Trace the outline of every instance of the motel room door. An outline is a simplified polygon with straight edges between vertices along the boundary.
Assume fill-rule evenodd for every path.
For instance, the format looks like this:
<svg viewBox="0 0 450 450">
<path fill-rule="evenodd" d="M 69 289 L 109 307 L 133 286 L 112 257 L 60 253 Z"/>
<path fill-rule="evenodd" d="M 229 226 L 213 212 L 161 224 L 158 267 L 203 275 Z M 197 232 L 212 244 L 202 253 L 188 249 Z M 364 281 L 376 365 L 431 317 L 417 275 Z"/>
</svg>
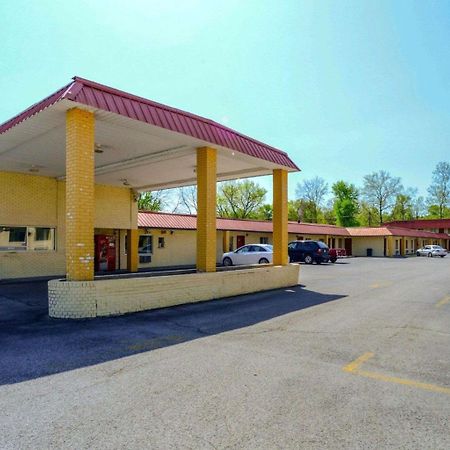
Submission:
<svg viewBox="0 0 450 450">
<path fill-rule="evenodd" d="M 237 249 L 245 245 L 245 236 L 243 235 L 238 235 L 236 238 L 236 247 Z"/>
<path fill-rule="evenodd" d="M 350 238 L 345 238 L 345 245 L 346 255 L 348 256 L 352 256 L 352 239 Z"/>
</svg>

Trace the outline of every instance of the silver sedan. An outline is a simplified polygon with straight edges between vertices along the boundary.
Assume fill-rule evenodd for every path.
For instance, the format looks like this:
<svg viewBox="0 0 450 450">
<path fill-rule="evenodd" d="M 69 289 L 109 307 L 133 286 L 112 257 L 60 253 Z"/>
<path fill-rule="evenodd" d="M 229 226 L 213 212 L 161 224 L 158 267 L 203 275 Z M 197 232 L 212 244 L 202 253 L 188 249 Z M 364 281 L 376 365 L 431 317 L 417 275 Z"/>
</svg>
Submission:
<svg viewBox="0 0 450 450">
<path fill-rule="evenodd" d="M 443 258 L 447 255 L 447 250 L 438 245 L 427 245 L 422 248 L 416 250 L 416 255 L 419 256 L 426 256 L 430 257 L 439 256 Z"/>
<path fill-rule="evenodd" d="M 222 262 L 224 266 L 239 265 L 264 264 L 272 263 L 273 253 L 273 246 L 266 244 L 252 244 L 248 245 L 245 245 L 232 252 L 223 253 Z"/>
</svg>

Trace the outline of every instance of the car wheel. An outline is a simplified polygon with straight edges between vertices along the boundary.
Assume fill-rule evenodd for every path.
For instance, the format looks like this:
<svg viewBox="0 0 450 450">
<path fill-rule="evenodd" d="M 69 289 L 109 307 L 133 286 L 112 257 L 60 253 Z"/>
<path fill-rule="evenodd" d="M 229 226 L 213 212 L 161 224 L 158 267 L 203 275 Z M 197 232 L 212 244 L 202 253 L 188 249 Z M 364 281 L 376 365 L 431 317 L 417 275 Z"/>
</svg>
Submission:
<svg viewBox="0 0 450 450">
<path fill-rule="evenodd" d="M 428 257 L 433 257 L 433 255 L 430 251 L 428 254 Z"/>
<path fill-rule="evenodd" d="M 338 260 L 335 258 L 334 258 L 330 259 L 331 264 L 332 263 L 334 263 Z"/>
<path fill-rule="evenodd" d="M 259 264 L 268 264 L 269 262 L 266 258 L 262 258 L 259 260 Z"/>
<path fill-rule="evenodd" d="M 307 264 L 313 264 L 313 257 L 310 255 L 306 255 L 304 258 L 304 262 Z"/>
<path fill-rule="evenodd" d="M 226 266 L 231 266 L 233 265 L 232 260 L 228 257 L 227 257 L 223 259 L 223 265 Z"/>
<path fill-rule="evenodd" d="M 446 255 L 440 255 L 441 259 L 442 258 Z"/>
<path fill-rule="evenodd" d="M 420 257 L 421 256 L 420 252 L 416 252 L 416 256 Z"/>
</svg>

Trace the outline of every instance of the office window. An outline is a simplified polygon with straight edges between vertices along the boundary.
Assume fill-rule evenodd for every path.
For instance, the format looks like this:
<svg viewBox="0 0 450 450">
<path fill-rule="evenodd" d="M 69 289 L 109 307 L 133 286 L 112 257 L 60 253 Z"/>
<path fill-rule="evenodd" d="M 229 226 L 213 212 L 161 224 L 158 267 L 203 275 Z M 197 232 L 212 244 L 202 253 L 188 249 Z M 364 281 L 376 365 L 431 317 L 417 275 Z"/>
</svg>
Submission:
<svg viewBox="0 0 450 450">
<path fill-rule="evenodd" d="M 267 237 L 260 237 L 260 244 L 269 244 L 269 238 Z"/>
<path fill-rule="evenodd" d="M 43 251 L 55 250 L 55 229 L 47 227 L 16 227 L 0 226 L 0 251 L 34 251 L 45 250 Z"/>
<path fill-rule="evenodd" d="M 165 246 L 165 238 L 163 237 L 159 237 L 158 240 L 158 248 L 164 248 Z"/>
</svg>

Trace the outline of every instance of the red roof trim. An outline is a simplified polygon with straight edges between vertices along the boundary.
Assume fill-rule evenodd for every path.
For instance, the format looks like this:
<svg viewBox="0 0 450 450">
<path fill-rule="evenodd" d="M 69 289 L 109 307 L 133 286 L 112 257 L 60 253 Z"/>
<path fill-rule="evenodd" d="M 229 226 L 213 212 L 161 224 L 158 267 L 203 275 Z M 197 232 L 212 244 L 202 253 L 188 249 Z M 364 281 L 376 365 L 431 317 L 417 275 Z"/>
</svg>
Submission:
<svg viewBox="0 0 450 450">
<path fill-rule="evenodd" d="M 288 233 L 302 235 L 316 235 L 321 236 L 326 235 L 350 237 L 369 237 L 402 236 L 430 238 L 437 239 L 449 239 L 448 235 L 404 228 L 388 227 L 362 227 L 346 228 L 333 225 L 323 224 L 316 224 L 288 222 Z M 162 212 L 139 212 L 138 217 L 138 226 L 143 228 L 168 229 L 195 230 L 197 216 L 188 214 L 178 214 Z M 272 222 L 258 220 L 217 218 L 216 227 L 219 230 L 250 232 L 271 233 L 273 228 Z"/>
<path fill-rule="evenodd" d="M 221 145 L 245 154 L 296 170 L 300 170 L 285 152 L 270 146 L 206 118 L 171 107 L 113 88 L 79 77 L 74 77 L 73 82 L 9 120 L 0 126 L 0 135 L 19 123 L 60 100 L 66 99 L 89 106 L 125 116 L 129 118 L 164 128 L 210 142 L 214 145 Z"/>
<path fill-rule="evenodd" d="M 72 82 L 67 85 L 59 89 L 55 92 L 42 100 L 34 104 L 22 112 L 13 117 L 0 125 L 0 135 L 16 125 L 29 118 L 60 100 L 70 92 L 72 88 L 76 83 Z"/>
</svg>

